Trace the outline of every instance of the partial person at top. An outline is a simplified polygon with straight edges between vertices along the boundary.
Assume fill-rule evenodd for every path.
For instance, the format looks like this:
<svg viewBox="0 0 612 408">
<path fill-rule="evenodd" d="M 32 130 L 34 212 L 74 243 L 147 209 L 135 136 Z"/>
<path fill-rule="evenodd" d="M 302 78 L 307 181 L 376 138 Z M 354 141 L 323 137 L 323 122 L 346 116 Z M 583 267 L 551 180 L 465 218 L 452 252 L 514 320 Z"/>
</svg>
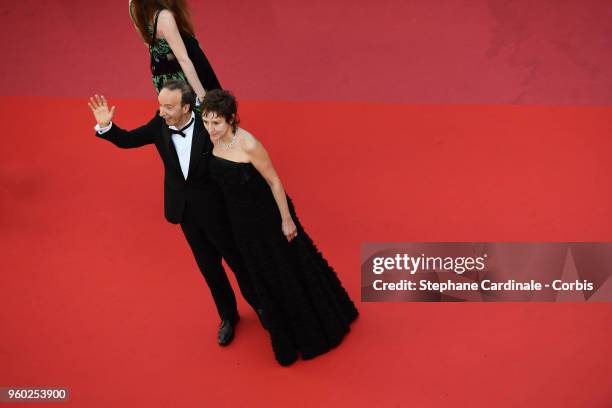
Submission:
<svg viewBox="0 0 612 408">
<path fill-rule="evenodd" d="M 179 79 L 188 82 L 194 90 L 199 101 L 203 100 L 206 91 L 222 88 L 209 62 L 196 39 L 186 0 L 129 0 L 130 16 L 138 33 L 149 48 L 150 56 L 150 65 L 153 83 L 158 93 L 162 88 L 165 81 L 171 79 Z"/>
</svg>

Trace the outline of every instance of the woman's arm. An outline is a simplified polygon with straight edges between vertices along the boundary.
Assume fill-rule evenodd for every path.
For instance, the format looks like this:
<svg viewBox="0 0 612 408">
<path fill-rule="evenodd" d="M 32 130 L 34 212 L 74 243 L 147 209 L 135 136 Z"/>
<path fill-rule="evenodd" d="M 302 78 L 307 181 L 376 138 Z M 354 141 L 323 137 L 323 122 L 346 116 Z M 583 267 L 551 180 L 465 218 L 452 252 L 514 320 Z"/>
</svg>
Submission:
<svg viewBox="0 0 612 408">
<path fill-rule="evenodd" d="M 282 221 L 282 230 L 288 241 L 291 241 L 297 234 L 296 227 L 290 213 L 284 188 L 279 177 L 276 172 L 269 156 L 263 145 L 252 136 L 248 132 L 244 131 L 243 136 L 242 148 L 248 156 L 250 161 L 267 182 L 272 192 L 280 213 Z"/>
<path fill-rule="evenodd" d="M 205 90 L 198 77 L 197 73 L 193 64 L 189 57 L 174 17 L 170 11 L 166 10 L 162 10 L 159 15 L 157 29 L 159 36 L 167 41 L 173 52 L 185 75 L 187 80 L 194 90 L 199 99 L 202 100 L 205 94 Z"/>
</svg>

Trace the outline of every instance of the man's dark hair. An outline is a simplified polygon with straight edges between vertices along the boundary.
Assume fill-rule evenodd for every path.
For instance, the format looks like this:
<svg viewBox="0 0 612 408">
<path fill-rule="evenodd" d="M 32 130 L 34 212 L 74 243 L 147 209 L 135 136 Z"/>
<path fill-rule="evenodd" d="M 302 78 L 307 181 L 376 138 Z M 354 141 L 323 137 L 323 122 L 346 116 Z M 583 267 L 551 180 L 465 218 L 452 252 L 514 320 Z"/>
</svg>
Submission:
<svg viewBox="0 0 612 408">
<path fill-rule="evenodd" d="M 235 97 L 230 91 L 219 89 L 215 89 L 206 93 L 201 106 L 203 116 L 209 113 L 217 114 L 217 116 L 222 117 L 232 126 L 234 132 L 235 132 L 240 122 L 237 112 L 237 102 Z"/>
<path fill-rule="evenodd" d="M 180 90 L 182 95 L 181 100 L 181 106 L 188 104 L 189 106 L 189 110 L 192 111 L 195 103 L 196 97 L 195 93 L 191 86 L 186 82 L 182 80 L 171 79 L 167 80 L 163 83 L 162 89 L 167 89 L 172 91 L 176 90 Z"/>
</svg>

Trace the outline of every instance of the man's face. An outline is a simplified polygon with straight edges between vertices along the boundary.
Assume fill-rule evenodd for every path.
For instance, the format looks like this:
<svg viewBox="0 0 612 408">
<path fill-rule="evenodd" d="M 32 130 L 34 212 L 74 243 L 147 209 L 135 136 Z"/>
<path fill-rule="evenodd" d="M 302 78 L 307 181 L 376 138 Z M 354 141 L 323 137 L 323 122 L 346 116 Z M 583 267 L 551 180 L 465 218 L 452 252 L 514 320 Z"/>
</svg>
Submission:
<svg viewBox="0 0 612 408">
<path fill-rule="evenodd" d="M 159 104 L 159 114 L 165 121 L 168 126 L 177 126 L 188 112 L 188 105 L 181 106 L 181 102 L 182 94 L 180 90 L 170 90 L 165 88 L 160 91 L 158 98 Z"/>
</svg>

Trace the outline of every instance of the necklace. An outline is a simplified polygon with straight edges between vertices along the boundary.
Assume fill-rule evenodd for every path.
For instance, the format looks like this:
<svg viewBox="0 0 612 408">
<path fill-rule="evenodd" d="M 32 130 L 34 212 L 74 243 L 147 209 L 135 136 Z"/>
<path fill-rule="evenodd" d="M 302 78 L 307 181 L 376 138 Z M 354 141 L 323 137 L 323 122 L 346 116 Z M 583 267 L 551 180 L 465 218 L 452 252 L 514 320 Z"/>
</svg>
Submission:
<svg viewBox="0 0 612 408">
<path fill-rule="evenodd" d="M 236 141 L 237 135 L 237 133 L 234 133 L 232 137 L 230 142 L 227 144 L 223 143 L 220 139 L 219 142 L 220 146 L 225 150 L 230 150 L 228 149 L 232 148 Z"/>
</svg>

